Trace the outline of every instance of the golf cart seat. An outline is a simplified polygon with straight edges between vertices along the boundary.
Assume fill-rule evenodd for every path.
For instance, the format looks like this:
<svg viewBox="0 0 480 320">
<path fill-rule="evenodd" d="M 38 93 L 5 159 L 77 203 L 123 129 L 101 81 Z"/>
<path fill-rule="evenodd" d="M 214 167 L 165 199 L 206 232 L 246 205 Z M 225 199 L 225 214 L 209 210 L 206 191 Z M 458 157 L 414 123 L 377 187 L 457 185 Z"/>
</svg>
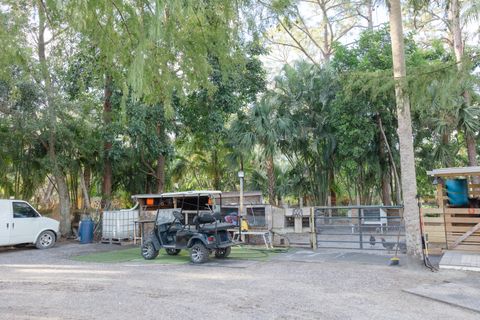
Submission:
<svg viewBox="0 0 480 320">
<path fill-rule="evenodd" d="M 222 222 L 220 223 L 214 223 L 201 225 L 199 226 L 199 230 L 206 231 L 225 230 L 235 228 L 235 226 L 231 224 Z"/>
<path fill-rule="evenodd" d="M 198 230 L 205 231 L 226 230 L 232 228 L 236 227 L 235 226 L 229 223 L 217 222 L 217 221 L 213 215 L 209 214 L 202 214 L 204 215 L 196 216 L 193 220 L 193 222 Z"/>
<path fill-rule="evenodd" d="M 203 215 L 198 215 L 194 217 L 193 223 L 196 224 L 206 224 L 215 223 L 216 221 L 215 217 L 213 215 L 209 214 L 201 214 Z"/>
</svg>

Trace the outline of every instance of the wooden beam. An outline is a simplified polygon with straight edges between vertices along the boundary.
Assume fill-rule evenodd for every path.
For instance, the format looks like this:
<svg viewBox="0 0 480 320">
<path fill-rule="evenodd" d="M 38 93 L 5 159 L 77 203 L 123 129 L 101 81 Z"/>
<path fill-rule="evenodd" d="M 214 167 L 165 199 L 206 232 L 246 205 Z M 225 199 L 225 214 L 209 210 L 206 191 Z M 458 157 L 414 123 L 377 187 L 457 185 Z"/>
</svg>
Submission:
<svg viewBox="0 0 480 320">
<path fill-rule="evenodd" d="M 451 246 L 452 249 L 459 245 L 459 244 L 471 235 L 477 231 L 480 230 L 480 223 L 478 223 L 468 231 L 457 239 Z"/>
<path fill-rule="evenodd" d="M 437 199 L 437 204 L 439 208 L 443 209 L 444 205 L 443 189 L 443 185 L 440 183 L 438 184 L 437 185 L 436 197 Z"/>
</svg>

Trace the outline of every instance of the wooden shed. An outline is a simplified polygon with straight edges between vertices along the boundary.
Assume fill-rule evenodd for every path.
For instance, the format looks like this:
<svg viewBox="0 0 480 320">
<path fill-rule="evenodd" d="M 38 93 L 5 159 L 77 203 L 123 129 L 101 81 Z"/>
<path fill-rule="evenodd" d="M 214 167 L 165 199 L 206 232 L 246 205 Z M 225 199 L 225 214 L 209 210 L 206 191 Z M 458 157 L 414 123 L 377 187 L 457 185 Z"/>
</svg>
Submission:
<svg viewBox="0 0 480 320">
<path fill-rule="evenodd" d="M 480 252 L 480 210 L 479 206 L 480 202 L 480 166 L 474 167 L 462 167 L 435 169 L 426 173 L 434 178 L 433 182 L 436 187 L 436 207 L 422 207 L 422 211 L 425 227 L 425 231 L 428 235 L 429 241 L 435 248 L 454 250 L 467 250 Z M 466 180 L 465 187 L 465 192 L 468 197 L 468 202 L 462 205 L 453 205 L 451 199 L 451 191 L 447 191 L 446 184 L 451 179 L 457 179 Z"/>
</svg>

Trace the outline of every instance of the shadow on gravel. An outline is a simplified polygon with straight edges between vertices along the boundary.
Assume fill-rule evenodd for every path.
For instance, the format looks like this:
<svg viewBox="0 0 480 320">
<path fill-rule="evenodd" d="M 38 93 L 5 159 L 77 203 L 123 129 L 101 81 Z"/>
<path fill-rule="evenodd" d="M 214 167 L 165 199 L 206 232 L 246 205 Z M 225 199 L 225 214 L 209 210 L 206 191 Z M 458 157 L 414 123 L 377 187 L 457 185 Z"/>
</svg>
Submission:
<svg viewBox="0 0 480 320">
<path fill-rule="evenodd" d="M 280 256 L 274 260 L 298 262 L 321 263 L 350 263 L 368 265 L 390 266 L 390 260 L 394 255 L 394 254 L 366 252 L 362 251 L 343 250 L 323 249 L 318 249 L 316 250 L 296 250 L 284 255 Z M 392 268 L 402 267 L 413 268 L 420 268 L 423 266 L 420 259 L 413 259 L 403 254 L 399 254 L 400 263 L 399 266 L 392 266 Z"/>
</svg>

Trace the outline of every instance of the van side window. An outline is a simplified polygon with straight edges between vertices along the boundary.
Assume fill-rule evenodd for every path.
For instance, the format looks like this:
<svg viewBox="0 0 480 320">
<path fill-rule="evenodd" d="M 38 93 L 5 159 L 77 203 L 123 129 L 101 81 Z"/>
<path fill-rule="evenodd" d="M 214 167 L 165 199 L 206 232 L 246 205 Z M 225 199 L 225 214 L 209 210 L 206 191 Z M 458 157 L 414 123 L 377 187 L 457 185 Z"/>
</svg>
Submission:
<svg viewBox="0 0 480 320">
<path fill-rule="evenodd" d="M 13 214 L 14 218 L 30 218 L 39 217 L 38 213 L 30 206 L 26 203 L 22 202 L 13 202 Z"/>
</svg>

